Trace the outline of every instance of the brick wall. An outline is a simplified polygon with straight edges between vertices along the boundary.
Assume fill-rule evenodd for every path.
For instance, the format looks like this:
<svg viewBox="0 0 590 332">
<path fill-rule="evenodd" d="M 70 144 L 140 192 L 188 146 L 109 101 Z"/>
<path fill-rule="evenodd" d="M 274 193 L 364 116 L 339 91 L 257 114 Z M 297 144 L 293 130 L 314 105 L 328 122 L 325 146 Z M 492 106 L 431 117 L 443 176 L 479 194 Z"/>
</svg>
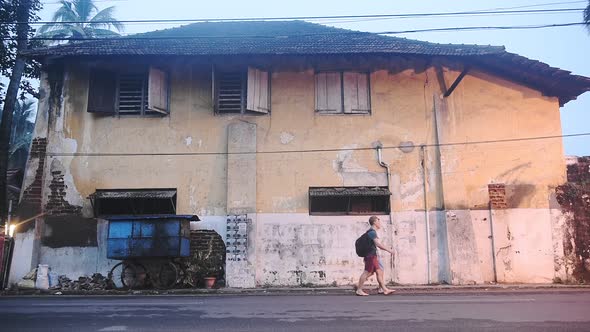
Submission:
<svg viewBox="0 0 590 332">
<path fill-rule="evenodd" d="M 51 182 L 49 186 L 50 190 L 48 197 L 48 201 L 45 207 L 45 212 L 50 215 L 69 214 L 81 214 L 81 206 L 74 206 L 68 203 L 65 199 L 67 186 L 64 182 L 64 176 L 61 171 L 52 171 L 51 174 L 52 178 Z"/>
<path fill-rule="evenodd" d="M 488 191 L 491 207 L 493 209 L 507 209 L 506 190 L 505 184 L 488 184 Z"/>
<path fill-rule="evenodd" d="M 195 257 L 195 253 L 200 252 L 207 252 L 211 246 L 211 257 L 218 257 L 219 261 L 213 264 L 219 265 L 220 269 L 219 273 L 214 277 L 217 277 L 217 286 L 221 286 L 225 285 L 225 244 L 220 235 L 216 231 L 210 230 L 191 230 L 191 255 L 188 261 L 194 261 L 190 258 Z M 202 286 L 199 279 L 197 286 Z"/>
<path fill-rule="evenodd" d="M 191 230 L 191 257 L 197 251 L 201 251 L 208 250 L 210 244 L 212 245 L 213 253 L 215 254 L 219 254 L 225 258 L 225 245 L 221 237 L 218 233 L 213 230 Z"/>
<path fill-rule="evenodd" d="M 35 138 L 32 142 L 30 154 L 30 159 L 39 159 L 38 167 L 35 173 L 35 179 L 27 189 L 26 187 L 22 197 L 22 201 L 29 203 L 33 206 L 37 207 L 39 212 L 41 208 L 41 198 L 43 179 L 43 174 L 46 156 L 47 140 L 46 138 Z"/>
</svg>

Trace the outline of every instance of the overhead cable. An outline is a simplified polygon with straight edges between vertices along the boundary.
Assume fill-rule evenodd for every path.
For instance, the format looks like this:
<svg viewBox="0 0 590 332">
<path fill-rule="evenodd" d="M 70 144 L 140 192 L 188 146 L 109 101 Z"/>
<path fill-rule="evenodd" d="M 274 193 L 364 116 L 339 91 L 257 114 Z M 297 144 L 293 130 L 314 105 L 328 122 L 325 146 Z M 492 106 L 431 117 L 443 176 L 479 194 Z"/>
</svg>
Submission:
<svg viewBox="0 0 590 332">
<path fill-rule="evenodd" d="M 398 17 L 428 17 L 443 16 L 466 15 L 484 15 L 497 14 L 497 15 L 518 13 L 527 14 L 561 12 L 583 12 L 585 8 L 558 8 L 556 9 L 515 10 L 489 11 L 491 10 L 469 11 L 446 12 L 424 13 L 392 14 L 345 15 L 323 16 L 294 16 L 272 17 L 233 18 L 198 18 L 176 19 L 146 19 L 124 20 L 111 20 L 93 21 L 92 23 L 99 24 L 124 23 L 180 23 L 203 22 L 221 22 L 244 21 L 266 21 L 289 20 L 306 20 L 329 19 L 373 18 Z M 47 21 L 25 22 L 20 22 L 0 21 L 0 24 L 18 24 L 41 25 L 64 24 L 79 24 L 90 23 L 87 21 Z"/>
<path fill-rule="evenodd" d="M 160 152 L 150 153 L 146 152 L 132 153 L 108 153 L 76 152 L 72 153 L 50 152 L 45 153 L 50 157 L 124 157 L 147 156 L 201 156 L 224 155 L 248 155 L 271 154 L 311 153 L 333 152 L 352 151 L 363 151 L 374 150 L 374 147 L 359 147 L 357 148 L 343 148 L 321 149 L 291 150 L 275 150 L 263 151 L 241 152 Z M 419 144 L 413 146 L 417 147 L 444 147 L 488 144 L 517 142 L 575 137 L 590 136 L 590 132 L 582 133 L 559 135 L 529 137 L 487 140 L 443 143 L 431 144 Z M 397 149 L 408 148 L 407 145 L 400 145 L 396 146 L 384 146 L 383 149 Z"/>
</svg>

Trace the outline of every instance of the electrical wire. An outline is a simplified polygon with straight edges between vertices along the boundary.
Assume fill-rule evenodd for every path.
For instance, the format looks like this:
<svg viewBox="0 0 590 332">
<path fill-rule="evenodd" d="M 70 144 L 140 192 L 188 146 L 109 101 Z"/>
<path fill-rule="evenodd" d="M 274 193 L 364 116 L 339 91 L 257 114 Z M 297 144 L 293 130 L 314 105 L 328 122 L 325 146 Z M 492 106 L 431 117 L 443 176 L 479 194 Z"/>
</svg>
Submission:
<svg viewBox="0 0 590 332">
<path fill-rule="evenodd" d="M 587 25 L 583 22 L 570 22 L 566 23 L 535 25 L 507 26 L 482 26 L 460 27 L 431 28 L 393 31 L 370 32 L 352 31 L 323 32 L 319 33 L 288 34 L 280 35 L 230 35 L 224 36 L 202 35 L 180 36 L 151 36 L 147 37 L 139 35 L 133 35 L 118 37 L 98 37 L 94 38 L 82 37 L 33 37 L 28 40 L 35 41 L 81 41 L 138 40 L 179 40 L 202 39 L 238 39 L 249 38 L 272 39 L 290 37 L 325 36 L 336 35 L 361 35 L 365 34 L 390 35 L 424 32 L 464 31 L 491 30 L 514 30 L 539 29 Z M 16 41 L 20 39 L 14 37 L 2 37 L 0 40 L 9 40 Z"/>
<path fill-rule="evenodd" d="M 93 21 L 92 23 L 100 24 L 123 23 L 180 23 L 203 22 L 221 22 L 244 21 L 265 21 L 288 20 L 306 20 L 329 19 L 373 18 L 398 17 L 428 17 L 462 15 L 484 15 L 497 14 L 497 15 L 518 13 L 525 14 L 560 12 L 583 12 L 586 8 L 558 8 L 556 9 L 515 10 L 493 11 L 469 11 L 447 12 L 425 13 L 393 14 L 345 15 L 323 16 L 294 16 L 272 17 L 233 18 L 200 18 L 178 19 L 154 19 L 132 20 L 113 20 Z M 87 21 L 56 21 L 16 22 L 4 21 L 0 21 L 0 24 L 27 24 L 31 25 L 78 24 L 91 23 Z"/>
<path fill-rule="evenodd" d="M 555 2 L 547 3 L 535 4 L 518 6 L 508 7 L 504 7 L 492 8 L 486 10 L 508 10 L 512 9 L 529 8 L 538 7 L 551 6 L 568 4 L 587 3 L 587 1 L 567 1 L 563 2 Z M 105 0 L 108 1 L 128 1 L 126 0 Z"/>
<path fill-rule="evenodd" d="M 224 156 L 231 155 L 251 155 L 274 154 L 309 153 L 338 152 L 347 151 L 365 151 L 376 149 L 372 147 L 360 147 L 358 148 L 344 148 L 322 149 L 292 150 L 257 151 L 249 152 L 176 152 L 154 153 L 89 153 L 79 152 L 71 153 L 47 152 L 45 156 L 52 157 L 126 157 L 149 156 L 211 156 L 220 155 Z M 488 144 L 517 142 L 563 138 L 590 136 L 590 132 L 572 134 L 544 136 L 488 140 L 465 142 L 437 143 L 438 144 L 423 144 L 415 145 L 415 147 L 443 147 Z M 383 149 L 396 149 L 407 148 L 407 146 L 384 146 Z"/>
</svg>

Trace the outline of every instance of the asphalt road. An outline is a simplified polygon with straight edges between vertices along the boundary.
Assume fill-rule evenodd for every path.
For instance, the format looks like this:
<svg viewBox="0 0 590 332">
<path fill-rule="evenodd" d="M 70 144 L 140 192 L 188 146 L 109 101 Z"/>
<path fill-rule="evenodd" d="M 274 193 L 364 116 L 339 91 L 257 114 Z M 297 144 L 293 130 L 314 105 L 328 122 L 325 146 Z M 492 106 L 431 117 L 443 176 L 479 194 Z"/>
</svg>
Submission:
<svg viewBox="0 0 590 332">
<path fill-rule="evenodd" d="M 590 331 L 590 291 L 571 292 L 543 291 L 538 292 L 442 294 L 399 294 L 387 296 L 377 295 L 366 297 L 328 295 L 288 296 L 172 296 L 50 297 L 0 297 L 0 331 L 307 331 L 358 331 L 362 330 L 383 331 L 470 331 L 479 330 L 502 331 Z"/>
</svg>

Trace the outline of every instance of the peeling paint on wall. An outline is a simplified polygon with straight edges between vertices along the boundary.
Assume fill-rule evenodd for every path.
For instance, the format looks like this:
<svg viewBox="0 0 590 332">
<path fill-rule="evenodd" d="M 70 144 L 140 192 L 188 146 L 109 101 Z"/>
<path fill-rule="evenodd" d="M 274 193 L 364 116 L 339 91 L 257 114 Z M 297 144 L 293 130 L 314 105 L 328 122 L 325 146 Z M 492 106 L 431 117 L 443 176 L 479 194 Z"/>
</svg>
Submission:
<svg viewBox="0 0 590 332">
<path fill-rule="evenodd" d="M 565 267 L 574 282 L 586 283 L 590 281 L 590 157 L 581 157 L 575 162 L 571 162 L 568 166 L 568 182 L 556 188 L 556 198 L 565 213 L 566 218 L 563 227 L 563 245 L 566 263 Z"/>
<path fill-rule="evenodd" d="M 354 149 L 358 148 L 359 144 L 353 144 L 351 145 L 346 145 L 341 147 L 341 151 L 338 152 L 335 160 L 333 160 L 332 166 L 335 171 L 339 173 L 348 172 L 366 172 L 368 171 L 365 167 L 361 166 L 358 162 L 354 157 L 354 150 L 345 150 L 348 149 Z"/>
<path fill-rule="evenodd" d="M 284 145 L 291 143 L 295 137 L 292 133 L 288 132 L 281 132 L 280 137 L 281 144 L 285 144 Z"/>
</svg>

